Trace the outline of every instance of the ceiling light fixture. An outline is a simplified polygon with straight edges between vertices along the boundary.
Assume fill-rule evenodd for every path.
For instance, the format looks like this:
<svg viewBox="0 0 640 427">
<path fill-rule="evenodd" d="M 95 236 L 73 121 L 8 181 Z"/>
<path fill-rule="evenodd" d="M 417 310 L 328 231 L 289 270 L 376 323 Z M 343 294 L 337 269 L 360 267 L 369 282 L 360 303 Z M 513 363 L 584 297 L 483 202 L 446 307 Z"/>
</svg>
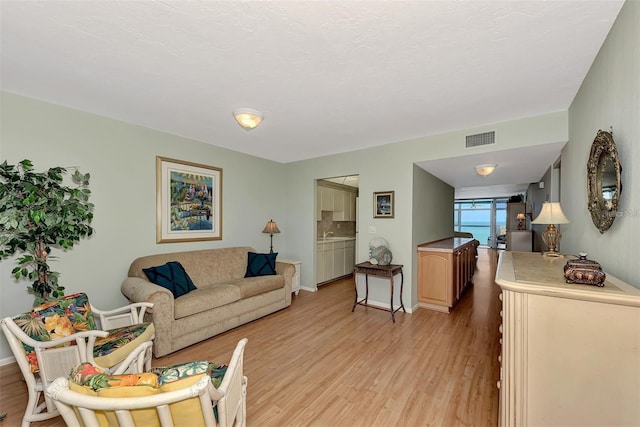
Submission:
<svg viewBox="0 0 640 427">
<path fill-rule="evenodd" d="M 259 111 L 251 109 L 245 108 L 233 110 L 233 115 L 235 119 L 240 126 L 246 130 L 250 130 L 255 128 L 260 125 L 263 119 L 263 115 Z"/>
<path fill-rule="evenodd" d="M 497 166 L 496 164 L 483 164 L 479 165 L 476 165 L 475 168 L 476 173 L 481 176 L 487 176 L 494 172 L 494 171 Z"/>
</svg>

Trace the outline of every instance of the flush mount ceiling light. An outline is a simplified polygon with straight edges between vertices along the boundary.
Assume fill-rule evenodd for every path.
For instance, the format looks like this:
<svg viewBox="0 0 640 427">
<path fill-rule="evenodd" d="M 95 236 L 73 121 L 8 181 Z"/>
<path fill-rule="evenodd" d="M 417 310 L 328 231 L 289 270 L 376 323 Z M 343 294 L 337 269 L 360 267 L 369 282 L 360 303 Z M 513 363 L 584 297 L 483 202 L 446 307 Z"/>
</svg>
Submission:
<svg viewBox="0 0 640 427">
<path fill-rule="evenodd" d="M 481 176 L 487 176 L 494 172 L 494 171 L 497 166 L 496 164 L 483 164 L 479 165 L 476 165 L 475 168 L 476 173 Z"/>
<path fill-rule="evenodd" d="M 250 130 L 255 128 L 260 125 L 263 119 L 263 115 L 259 111 L 251 109 L 245 108 L 233 110 L 233 116 L 240 126 L 246 130 Z"/>
</svg>

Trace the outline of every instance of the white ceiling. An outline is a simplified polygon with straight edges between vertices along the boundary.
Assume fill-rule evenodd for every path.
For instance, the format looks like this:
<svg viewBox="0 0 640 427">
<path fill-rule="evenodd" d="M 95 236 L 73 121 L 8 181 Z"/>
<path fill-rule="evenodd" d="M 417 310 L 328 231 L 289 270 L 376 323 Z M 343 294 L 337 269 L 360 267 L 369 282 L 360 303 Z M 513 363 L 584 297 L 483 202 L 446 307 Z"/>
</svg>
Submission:
<svg viewBox="0 0 640 427">
<path fill-rule="evenodd" d="M 416 164 L 455 188 L 455 199 L 494 197 L 507 197 L 525 192 L 529 183 L 538 182 L 543 176 L 547 169 L 555 163 L 565 142 L 560 142 L 516 149 L 505 150 L 438 160 L 418 162 Z M 496 168 L 491 175 L 484 177 L 478 175 L 475 170 L 475 166 L 482 164 L 497 164 Z"/>
<path fill-rule="evenodd" d="M 1 89 L 182 136 L 283 163 L 386 144 L 439 133 L 567 109 L 620 10 L 623 0 L 575 1 L 132 1 L 1 1 L 0 83 Z M 239 107 L 255 108 L 265 115 L 262 125 L 246 132 L 235 123 L 230 112 Z"/>
</svg>

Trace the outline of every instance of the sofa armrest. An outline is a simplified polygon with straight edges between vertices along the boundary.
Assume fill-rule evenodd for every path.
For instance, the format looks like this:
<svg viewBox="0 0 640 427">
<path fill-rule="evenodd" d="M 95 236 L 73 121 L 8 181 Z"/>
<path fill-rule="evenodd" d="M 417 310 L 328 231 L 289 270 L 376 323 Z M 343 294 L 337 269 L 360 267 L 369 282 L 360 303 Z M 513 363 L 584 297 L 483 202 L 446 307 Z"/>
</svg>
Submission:
<svg viewBox="0 0 640 427">
<path fill-rule="evenodd" d="M 170 353 L 172 334 L 171 326 L 174 319 L 174 298 L 172 293 L 167 289 L 141 278 L 135 277 L 127 277 L 123 282 L 121 286 L 122 293 L 132 302 L 152 302 L 154 306 L 146 311 L 150 314 L 155 328 L 154 355 L 158 356 Z"/>
<path fill-rule="evenodd" d="M 282 261 L 276 261 L 276 273 L 283 276 L 285 281 L 285 288 L 287 297 L 287 305 L 290 305 L 291 301 L 291 295 L 292 289 L 293 277 L 295 273 L 295 266 L 294 264 Z"/>
</svg>

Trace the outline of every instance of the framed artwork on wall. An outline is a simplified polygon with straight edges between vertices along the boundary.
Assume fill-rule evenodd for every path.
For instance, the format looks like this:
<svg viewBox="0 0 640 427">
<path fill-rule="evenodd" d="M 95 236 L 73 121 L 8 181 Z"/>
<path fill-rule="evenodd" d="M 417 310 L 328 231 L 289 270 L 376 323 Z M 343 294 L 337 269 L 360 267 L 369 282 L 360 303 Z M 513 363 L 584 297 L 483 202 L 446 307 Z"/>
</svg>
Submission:
<svg viewBox="0 0 640 427">
<path fill-rule="evenodd" d="M 374 210 L 374 218 L 394 218 L 394 191 L 387 191 L 383 192 L 374 192 L 374 196 L 373 200 L 374 204 L 373 208 Z"/>
<path fill-rule="evenodd" d="M 222 169 L 215 167 L 157 156 L 156 160 L 157 204 L 157 243 L 185 242 L 189 241 L 222 240 Z"/>
</svg>

